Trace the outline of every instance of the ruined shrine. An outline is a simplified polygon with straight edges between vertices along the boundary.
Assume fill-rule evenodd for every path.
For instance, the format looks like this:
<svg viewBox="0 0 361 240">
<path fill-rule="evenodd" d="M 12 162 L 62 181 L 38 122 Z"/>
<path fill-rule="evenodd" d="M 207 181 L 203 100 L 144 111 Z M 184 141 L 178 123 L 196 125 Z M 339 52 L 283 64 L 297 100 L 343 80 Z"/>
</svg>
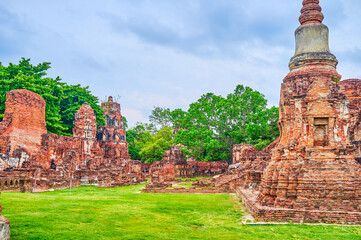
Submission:
<svg viewBox="0 0 361 240">
<path fill-rule="evenodd" d="M 235 192 L 238 187 L 249 189 L 258 189 L 260 184 L 262 175 L 264 170 L 268 164 L 271 158 L 271 153 L 280 140 L 276 139 L 275 141 L 265 148 L 259 152 L 253 145 L 243 144 L 234 145 L 232 153 L 232 164 L 229 166 L 227 171 L 220 175 L 213 177 L 212 182 L 214 186 L 227 191 Z"/>
<path fill-rule="evenodd" d="M 141 161 L 130 161 L 123 122 L 119 103 L 113 102 L 112 98 L 102 104 L 107 122 L 97 130 L 96 118 L 94 112 L 88 103 L 84 103 L 76 113 L 75 117 L 72 137 L 47 134 L 45 118 L 45 101 L 38 94 L 22 89 L 11 91 L 7 93 L 6 107 L 3 121 L 0 124 L 0 168 L 7 171 L 0 171 L 0 190 L 31 191 L 36 180 L 38 190 L 46 190 L 52 188 L 62 188 L 71 186 L 77 186 L 88 181 L 98 182 L 99 186 L 108 187 L 133 184 L 144 181 Z"/>
<path fill-rule="evenodd" d="M 259 191 L 240 187 L 238 192 L 247 208 L 257 220 L 264 221 L 323 222 L 357 224 L 361 224 L 361 166 L 355 159 L 355 147 L 349 139 L 353 139 L 357 142 L 359 133 L 356 131 L 359 127 L 358 123 L 359 109 L 358 81 L 349 80 L 344 82 L 340 82 L 341 77 L 336 70 L 338 61 L 329 49 L 328 37 L 329 29 L 322 23 L 324 18 L 318 0 L 304 0 L 299 20 L 302 25 L 295 31 L 296 41 L 296 51 L 289 64 L 290 72 L 284 79 L 281 88 L 279 128 L 280 127 L 280 141 L 272 153 L 271 159 L 263 173 Z"/>
</svg>

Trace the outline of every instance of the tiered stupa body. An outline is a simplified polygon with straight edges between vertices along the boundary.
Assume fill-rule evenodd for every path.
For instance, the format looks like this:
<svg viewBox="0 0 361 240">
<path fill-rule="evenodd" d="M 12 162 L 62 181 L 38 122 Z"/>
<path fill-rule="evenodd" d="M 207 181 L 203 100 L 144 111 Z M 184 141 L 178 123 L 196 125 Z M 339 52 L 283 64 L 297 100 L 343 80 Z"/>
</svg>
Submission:
<svg viewBox="0 0 361 240">
<path fill-rule="evenodd" d="M 126 134 L 124 126 L 123 119 L 120 109 L 120 104 L 113 101 L 113 97 L 110 96 L 107 102 L 102 102 L 101 106 L 104 111 L 104 114 L 106 122 L 106 126 L 100 126 L 96 136 L 98 141 L 102 141 L 102 146 L 106 151 L 106 156 L 115 156 L 122 159 L 126 159 L 130 160 L 126 138 Z"/>
<path fill-rule="evenodd" d="M 120 108 L 120 104 L 116 102 L 113 101 L 113 97 L 109 96 L 108 101 L 101 104 L 102 109 L 104 110 L 104 114 L 106 122 L 106 126 L 102 126 L 99 130 L 98 136 L 98 140 L 118 142 L 122 142 L 126 143 L 126 135 L 123 122 L 123 118 L 121 114 Z"/>
<path fill-rule="evenodd" d="M 77 112 L 75 115 L 75 119 L 73 129 L 73 137 L 91 138 L 95 139 L 97 130 L 96 117 L 90 105 L 86 102 L 85 102 Z"/>
<path fill-rule="evenodd" d="M 279 127 L 281 134 L 279 143 L 273 153 L 271 161 L 264 171 L 259 194 L 257 198 L 257 205 L 275 209 L 282 209 L 284 212 L 272 216 L 271 209 L 269 215 L 261 217 L 265 220 L 279 220 L 308 221 L 314 222 L 323 221 L 356 222 L 360 223 L 361 215 L 346 216 L 348 212 L 361 213 L 361 176 L 360 165 L 355 161 L 354 150 L 347 136 L 349 121 L 348 103 L 345 95 L 341 93 L 339 81 L 342 77 L 336 72 L 337 61 L 336 57 L 330 53 L 328 41 L 328 27 L 322 24 L 323 18 L 318 0 L 304 0 L 300 20 L 301 25 L 296 31 L 296 51 L 289 64 L 290 72 L 283 81 L 281 88 Z M 331 215 L 337 211 L 342 215 Z"/>
</svg>

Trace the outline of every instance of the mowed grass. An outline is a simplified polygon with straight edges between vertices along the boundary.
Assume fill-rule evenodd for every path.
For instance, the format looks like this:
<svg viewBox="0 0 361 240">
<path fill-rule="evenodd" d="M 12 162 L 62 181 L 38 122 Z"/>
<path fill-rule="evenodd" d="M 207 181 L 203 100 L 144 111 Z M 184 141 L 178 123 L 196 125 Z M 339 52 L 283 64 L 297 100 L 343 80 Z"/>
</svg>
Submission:
<svg viewBox="0 0 361 240">
<path fill-rule="evenodd" d="M 106 189 L 92 187 L 90 193 L 90 187 L 81 187 L 73 189 L 70 196 L 69 190 L 32 194 L 3 192 L 0 201 L 3 207 L 3 214 L 11 223 L 11 231 L 12 239 L 148 239 L 361 239 L 361 227 L 353 226 L 314 226 L 289 224 L 291 225 L 268 225 L 264 226 L 244 225 L 240 224 L 243 212 L 235 209 L 235 202 L 229 194 L 158 194 L 138 193 L 144 185 Z"/>
</svg>

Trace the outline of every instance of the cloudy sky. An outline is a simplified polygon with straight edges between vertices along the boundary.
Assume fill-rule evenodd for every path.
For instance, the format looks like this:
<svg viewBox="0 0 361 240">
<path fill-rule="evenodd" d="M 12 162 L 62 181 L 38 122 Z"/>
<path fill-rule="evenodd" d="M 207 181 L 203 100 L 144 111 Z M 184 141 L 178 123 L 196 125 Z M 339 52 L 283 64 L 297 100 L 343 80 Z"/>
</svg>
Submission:
<svg viewBox="0 0 361 240">
<path fill-rule="evenodd" d="M 288 73 L 288 63 L 294 52 L 294 31 L 299 25 L 298 19 L 303 0 L 127 0 L 0 0 L 0 60 L 6 67 L 9 62 L 17 63 L 21 57 L 31 58 L 33 64 L 47 61 L 53 63 L 49 75 L 53 77 L 59 76 L 67 83 L 89 86 L 91 91 L 102 100 L 109 95 L 116 96 L 122 107 L 122 111 L 132 126 L 138 121 L 147 121 L 149 115 L 154 106 L 186 109 L 188 105 L 207 92 L 225 95 L 233 91 L 237 84 L 247 85 L 263 93 L 269 101 L 269 105 L 278 105 L 280 85 L 284 76 Z M 326 25 L 330 28 L 330 42 L 331 50 L 339 59 L 339 73 L 345 78 L 361 78 L 361 0 L 321 0 Z"/>
</svg>

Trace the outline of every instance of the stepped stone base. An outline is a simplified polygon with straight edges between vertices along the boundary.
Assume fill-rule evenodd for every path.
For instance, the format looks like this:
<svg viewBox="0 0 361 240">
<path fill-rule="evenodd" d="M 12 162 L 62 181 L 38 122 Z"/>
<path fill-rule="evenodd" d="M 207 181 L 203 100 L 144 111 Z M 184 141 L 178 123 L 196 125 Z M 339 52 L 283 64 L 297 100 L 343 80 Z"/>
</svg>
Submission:
<svg viewBox="0 0 361 240">
<path fill-rule="evenodd" d="M 0 240 L 6 240 L 10 239 L 10 224 L 9 222 L 5 217 L 1 216 L 0 217 Z"/>
<path fill-rule="evenodd" d="M 247 209 L 257 221 L 266 222 L 288 222 L 290 221 L 296 223 L 325 223 L 340 224 L 361 225 L 361 212 L 330 211 L 310 210 L 301 210 L 282 208 L 274 208 L 261 205 L 257 203 L 257 197 L 259 193 L 258 191 L 248 189 L 238 188 L 236 192 L 239 197 L 241 197 L 243 203 Z"/>
</svg>

